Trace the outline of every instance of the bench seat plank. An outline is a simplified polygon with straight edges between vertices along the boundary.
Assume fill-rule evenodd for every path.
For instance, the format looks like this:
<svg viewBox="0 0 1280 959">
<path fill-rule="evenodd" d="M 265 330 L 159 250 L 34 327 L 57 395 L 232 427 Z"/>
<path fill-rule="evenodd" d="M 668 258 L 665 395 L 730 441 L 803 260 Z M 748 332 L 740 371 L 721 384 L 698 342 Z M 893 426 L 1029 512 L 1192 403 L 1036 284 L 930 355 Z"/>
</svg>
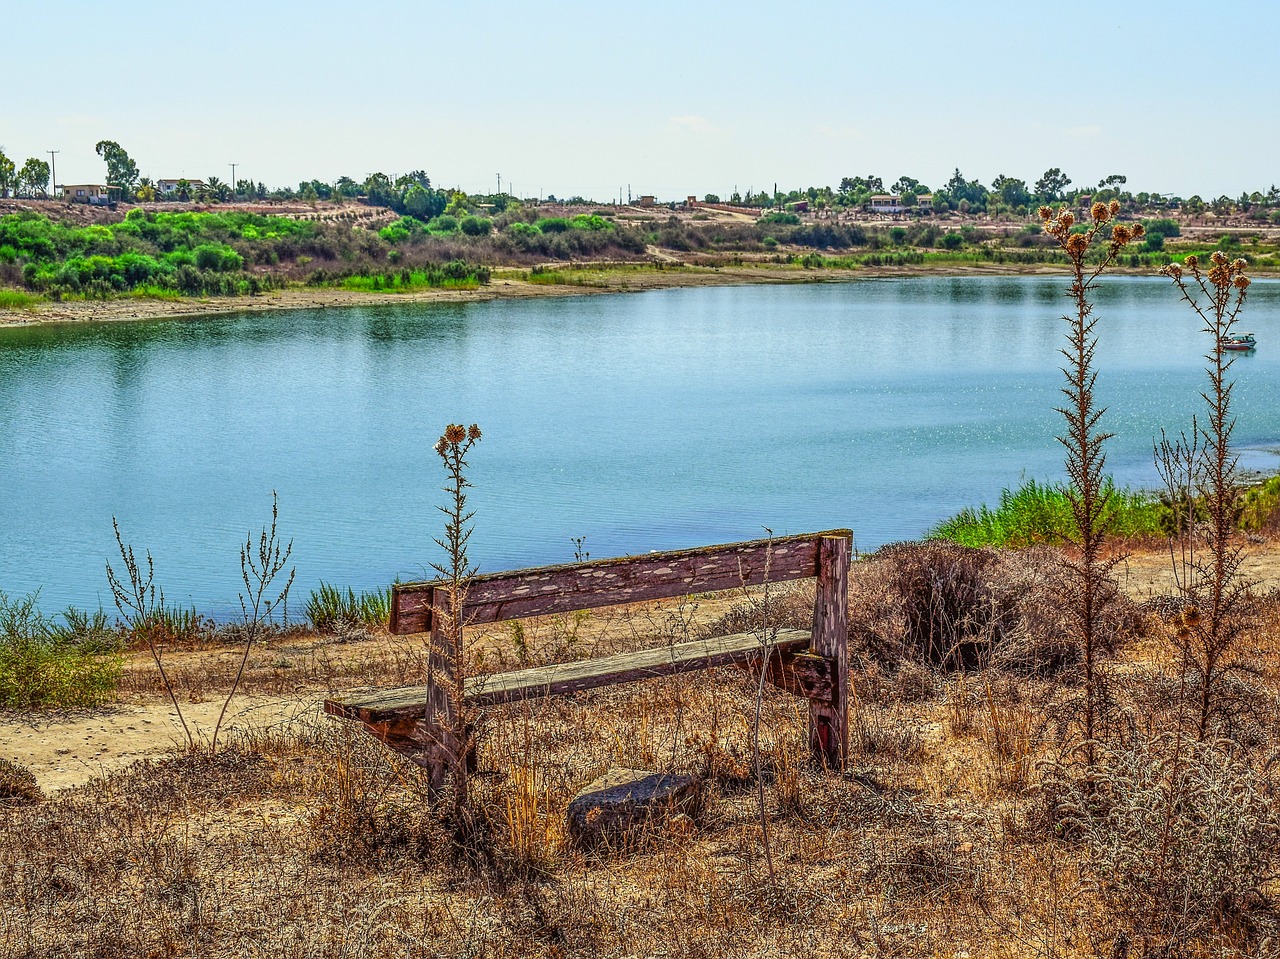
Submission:
<svg viewBox="0 0 1280 959">
<path fill-rule="evenodd" d="M 759 658 L 761 644 L 757 633 L 740 633 L 635 652 L 475 677 L 466 681 L 465 694 L 468 703 L 479 706 L 507 703 L 671 675 L 712 667 L 752 661 Z M 325 701 L 325 712 L 371 724 L 414 718 L 425 714 L 429 688 L 424 685 L 354 694 Z M 809 648 L 812 636 L 809 630 L 781 629 L 769 646 L 771 653 L 801 653 Z"/>
</svg>

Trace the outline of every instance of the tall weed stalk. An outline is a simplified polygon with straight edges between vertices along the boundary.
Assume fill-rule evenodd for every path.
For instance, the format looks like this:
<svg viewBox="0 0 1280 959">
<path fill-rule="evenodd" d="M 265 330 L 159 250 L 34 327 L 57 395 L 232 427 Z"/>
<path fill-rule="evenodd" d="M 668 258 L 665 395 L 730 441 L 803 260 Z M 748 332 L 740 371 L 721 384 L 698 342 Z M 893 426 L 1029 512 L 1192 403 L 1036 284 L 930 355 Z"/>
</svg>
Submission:
<svg viewBox="0 0 1280 959">
<path fill-rule="evenodd" d="M 428 668 L 428 687 L 443 693 L 432 705 L 435 731 L 450 773 L 455 824 L 460 827 L 469 821 L 467 759 L 472 747 L 471 730 L 464 694 L 466 662 L 463 650 L 464 604 L 469 582 L 476 572 L 468 557 L 468 544 L 473 531 L 474 511 L 467 510 L 467 456 L 482 434 L 478 425 L 449 424 L 434 449 L 443 462 L 447 476 L 447 505 L 438 507 L 446 519 L 443 537 L 434 540 L 444 550 L 445 559 L 431 565 L 444 581 L 445 602 L 443 609 L 437 601 L 432 612 L 433 626 Z"/>
<path fill-rule="evenodd" d="M 1208 387 L 1201 395 L 1208 409 L 1204 425 L 1193 419 L 1191 433 L 1171 442 L 1164 436 L 1157 448 L 1157 461 L 1172 501 L 1186 504 L 1170 545 L 1176 586 L 1186 602 L 1174 626 L 1174 643 L 1180 654 L 1184 677 L 1192 683 L 1195 734 L 1204 742 L 1227 705 L 1231 677 L 1248 669 L 1239 654 L 1239 642 L 1247 626 L 1247 601 L 1251 584 L 1240 574 L 1244 551 L 1236 535 L 1238 494 L 1237 456 L 1231 444 L 1235 421 L 1231 406 L 1234 383 L 1228 376 L 1234 360 L 1224 349 L 1243 308 L 1250 283 L 1245 259 L 1230 260 L 1223 251 L 1214 251 L 1206 274 L 1195 255 L 1186 257 L 1185 266 L 1170 264 L 1161 273 L 1171 278 L 1181 297 L 1200 319 L 1212 345 L 1206 356 Z M 1195 506 L 1204 511 L 1205 551 L 1196 551 Z"/>
<path fill-rule="evenodd" d="M 117 518 L 113 516 L 113 529 L 124 572 L 123 578 L 117 574 L 109 561 L 106 565 L 107 580 L 117 608 L 135 641 L 140 639 L 149 651 L 184 734 L 188 751 L 194 753 L 197 749 L 196 739 L 179 702 L 172 682 L 163 664 L 157 612 L 165 608 L 164 593 L 155 586 L 153 558 L 148 550 L 145 556 L 145 575 L 137 560 L 133 547 L 124 543 Z"/>
<path fill-rule="evenodd" d="M 1099 726 L 1100 688 L 1096 658 L 1100 615 L 1108 597 L 1107 574 L 1110 565 L 1102 556 L 1112 496 L 1104 480 L 1105 442 L 1112 435 L 1097 429 L 1105 408 L 1096 406 L 1094 392 L 1097 374 L 1094 365 L 1097 340 L 1092 298 L 1098 279 L 1128 243 L 1144 234 L 1141 224 L 1108 226 L 1120 210 L 1118 201 L 1094 203 L 1090 210 L 1091 223 L 1076 231 L 1074 214 L 1064 207 L 1055 211 L 1046 206 L 1039 209 L 1045 230 L 1069 257 L 1073 279 L 1067 294 L 1075 309 L 1063 318 L 1068 323 L 1067 346 L 1062 349 L 1065 405 L 1058 408 L 1066 423 L 1066 435 L 1057 437 L 1064 447 L 1072 525 L 1070 538 L 1079 551 L 1079 558 L 1071 563 L 1075 589 L 1070 599 L 1083 657 L 1085 692 L 1083 716 L 1084 753 L 1087 764 L 1093 767 Z"/>
</svg>

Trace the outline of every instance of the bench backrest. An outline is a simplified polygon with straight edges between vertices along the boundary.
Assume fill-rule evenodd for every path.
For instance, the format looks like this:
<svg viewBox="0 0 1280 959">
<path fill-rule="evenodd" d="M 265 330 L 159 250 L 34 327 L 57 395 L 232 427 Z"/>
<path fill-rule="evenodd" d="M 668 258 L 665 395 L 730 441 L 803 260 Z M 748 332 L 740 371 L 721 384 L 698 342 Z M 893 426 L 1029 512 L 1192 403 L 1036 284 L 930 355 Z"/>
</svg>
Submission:
<svg viewBox="0 0 1280 959">
<path fill-rule="evenodd" d="M 851 530 L 841 529 L 706 547 L 511 571 L 473 577 L 468 584 L 463 612 L 466 623 L 481 624 L 680 596 L 820 576 L 821 540 L 832 538 L 852 539 Z M 389 630 L 396 635 L 431 631 L 433 606 L 445 607 L 447 599 L 433 600 L 434 591 L 446 589 L 441 581 L 393 585 Z"/>
</svg>

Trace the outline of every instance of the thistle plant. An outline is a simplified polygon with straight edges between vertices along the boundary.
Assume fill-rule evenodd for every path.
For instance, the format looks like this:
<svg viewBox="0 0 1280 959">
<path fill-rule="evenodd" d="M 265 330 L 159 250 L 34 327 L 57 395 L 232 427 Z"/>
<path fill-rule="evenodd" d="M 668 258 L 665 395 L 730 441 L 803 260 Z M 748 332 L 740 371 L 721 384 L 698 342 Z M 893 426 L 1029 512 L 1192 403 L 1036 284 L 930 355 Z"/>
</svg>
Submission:
<svg viewBox="0 0 1280 959">
<path fill-rule="evenodd" d="M 1068 293 L 1075 310 L 1062 318 L 1068 323 L 1067 347 L 1063 348 L 1066 405 L 1058 408 L 1066 423 L 1065 435 L 1058 438 L 1064 447 L 1072 528 L 1070 538 L 1080 553 L 1070 565 L 1075 589 L 1070 601 L 1083 656 L 1085 697 L 1082 721 L 1086 762 L 1093 767 L 1099 726 L 1100 688 L 1096 659 L 1101 614 L 1110 596 L 1107 573 L 1111 564 L 1102 556 L 1111 504 L 1111 490 L 1104 478 L 1105 442 L 1112 434 L 1097 430 L 1105 409 L 1094 404 L 1096 325 L 1091 296 L 1100 277 L 1128 243 L 1144 236 L 1141 224 L 1112 223 L 1120 208 L 1114 199 L 1110 204 L 1095 202 L 1090 209 L 1090 222 L 1076 229 L 1074 213 L 1064 207 L 1056 211 L 1046 206 L 1038 210 L 1045 230 L 1068 256 L 1073 277 Z"/>
<path fill-rule="evenodd" d="M 1239 640 L 1247 624 L 1244 612 L 1250 584 L 1241 576 L 1243 549 L 1235 535 L 1235 512 L 1238 493 L 1237 456 L 1230 445 L 1235 422 L 1230 406 L 1235 383 L 1227 378 L 1235 357 L 1228 357 L 1223 344 L 1231 336 L 1245 302 L 1250 281 L 1245 259 L 1230 260 L 1223 251 L 1214 251 L 1206 274 L 1195 255 L 1187 257 L 1183 266 L 1172 264 L 1162 270 L 1203 323 L 1202 331 L 1211 337 L 1211 350 L 1205 355 L 1209 388 L 1201 394 L 1208 408 L 1205 426 L 1193 420 L 1191 437 L 1160 445 L 1161 470 L 1169 486 L 1173 477 L 1181 477 L 1186 502 L 1199 502 L 1206 516 L 1205 553 L 1196 552 L 1191 529 L 1174 530 L 1186 544 L 1174 564 L 1175 582 L 1186 603 L 1174 627 L 1174 643 L 1181 656 L 1184 676 L 1188 677 L 1195 693 L 1194 722 L 1197 739 L 1206 741 L 1216 720 L 1222 720 L 1230 691 L 1230 678 L 1248 668 L 1238 654 Z"/>
<path fill-rule="evenodd" d="M 447 505 L 438 507 L 446 518 L 443 538 L 434 539 L 445 553 L 445 559 L 431 565 L 443 580 L 443 604 L 438 594 L 433 604 L 432 643 L 428 661 L 428 685 L 433 690 L 432 715 L 434 736 L 452 780 L 455 820 L 460 826 L 467 815 L 468 789 L 466 763 L 472 748 L 471 727 L 465 706 L 464 690 L 466 662 L 462 647 L 465 599 L 469 580 L 477 572 L 467 556 L 474 512 L 467 510 L 467 456 L 482 435 L 478 425 L 449 424 L 433 448 L 444 464 L 448 480 L 443 490 L 448 498 Z"/>
</svg>

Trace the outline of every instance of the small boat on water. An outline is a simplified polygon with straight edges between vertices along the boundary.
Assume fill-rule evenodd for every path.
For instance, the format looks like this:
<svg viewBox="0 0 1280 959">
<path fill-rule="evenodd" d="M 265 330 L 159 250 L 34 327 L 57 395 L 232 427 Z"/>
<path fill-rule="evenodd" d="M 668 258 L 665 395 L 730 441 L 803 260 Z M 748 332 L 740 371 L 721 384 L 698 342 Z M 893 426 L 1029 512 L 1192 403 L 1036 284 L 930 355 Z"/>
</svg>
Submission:
<svg viewBox="0 0 1280 959">
<path fill-rule="evenodd" d="M 1247 332 L 1223 337 L 1220 344 L 1223 350 L 1247 351 L 1255 349 L 1256 345 L 1256 339 L 1252 333 Z"/>
</svg>

